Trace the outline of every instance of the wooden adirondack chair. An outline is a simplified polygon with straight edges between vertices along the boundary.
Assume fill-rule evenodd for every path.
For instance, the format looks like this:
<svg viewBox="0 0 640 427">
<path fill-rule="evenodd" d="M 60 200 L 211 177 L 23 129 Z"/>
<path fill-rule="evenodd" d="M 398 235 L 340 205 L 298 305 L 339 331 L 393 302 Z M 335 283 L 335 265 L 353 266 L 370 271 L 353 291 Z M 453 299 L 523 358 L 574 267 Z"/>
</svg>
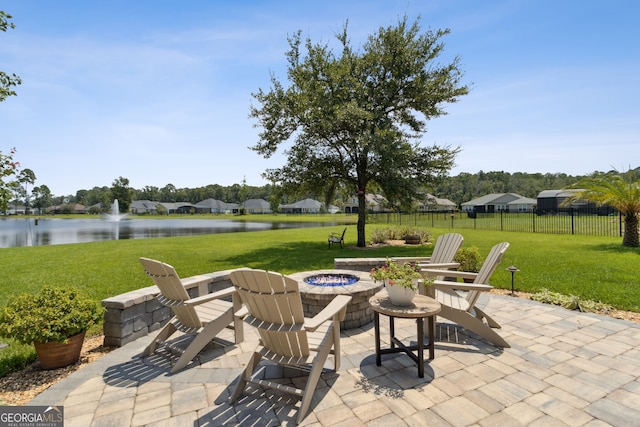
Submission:
<svg viewBox="0 0 640 427">
<path fill-rule="evenodd" d="M 494 246 L 488 255 L 478 273 L 432 269 L 422 269 L 422 273 L 435 278 L 433 285 L 427 288 L 421 287 L 420 292 L 434 297 L 442 304 L 442 309 L 438 315 L 450 320 L 473 332 L 500 347 L 510 347 L 508 343 L 492 329 L 502 327 L 486 313 L 475 305 L 482 292 L 490 291 L 493 287 L 489 283 L 489 279 L 497 267 L 510 244 L 507 241 Z M 463 283 L 440 280 L 444 275 L 448 277 L 465 278 L 473 279 L 473 283 Z"/>
<path fill-rule="evenodd" d="M 424 268 L 443 268 L 441 269 L 455 268 L 459 266 L 459 264 L 453 261 L 456 253 L 462 244 L 464 239 L 463 236 L 457 233 L 448 233 L 438 237 L 431 256 L 421 259 L 418 264 Z"/>
<path fill-rule="evenodd" d="M 447 233 L 438 237 L 431 256 L 427 257 L 422 256 L 408 257 L 390 257 L 400 265 L 408 262 L 416 264 L 421 268 L 450 269 L 458 268 L 460 264 L 454 261 L 455 254 L 463 243 L 463 236 L 457 233 Z"/>
<path fill-rule="evenodd" d="M 190 278 L 180 279 L 174 268 L 170 265 L 148 258 L 140 258 L 140 262 L 144 268 L 146 273 L 154 282 L 161 292 L 157 297 L 158 301 L 163 305 L 170 307 L 175 315 L 164 327 L 142 353 L 143 358 L 153 354 L 159 345 L 166 346 L 170 351 L 182 354 L 173 366 L 170 372 L 174 373 L 186 367 L 197 354 L 220 332 L 227 327 L 234 329 L 235 335 L 235 343 L 240 343 L 243 339 L 243 320 L 233 315 L 241 309 L 241 302 L 234 288 L 227 289 L 193 298 L 189 296 L 184 286 L 187 282 L 195 282 Z M 184 349 L 171 344 L 168 340 L 176 331 L 194 335 L 189 345 Z M 232 297 L 232 303 L 222 299 Z"/>
<path fill-rule="evenodd" d="M 336 296 L 323 310 L 312 319 L 304 318 L 298 283 L 294 280 L 281 274 L 262 270 L 243 269 L 231 273 L 231 279 L 249 314 L 244 318 L 248 324 L 258 329 L 260 342 L 248 363 L 231 398 L 232 403 L 241 396 L 248 382 L 290 393 L 302 398 L 297 420 L 301 422 L 307 413 L 322 370 L 329 354 L 334 353 L 334 369 L 338 371 L 340 364 L 340 321 L 344 319 L 347 305 L 352 296 L 342 295 Z M 254 374 L 262 357 L 279 365 L 311 370 L 304 389 L 285 385 L 280 382 L 261 379 Z"/>
</svg>

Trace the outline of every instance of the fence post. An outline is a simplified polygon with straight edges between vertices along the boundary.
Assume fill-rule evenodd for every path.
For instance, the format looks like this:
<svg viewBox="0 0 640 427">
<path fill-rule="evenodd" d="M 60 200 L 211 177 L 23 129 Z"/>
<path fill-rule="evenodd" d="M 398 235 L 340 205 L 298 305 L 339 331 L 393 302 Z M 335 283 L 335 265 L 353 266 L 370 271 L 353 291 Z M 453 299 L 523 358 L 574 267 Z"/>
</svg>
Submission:
<svg viewBox="0 0 640 427">
<path fill-rule="evenodd" d="M 618 224 L 619 222 L 619 237 L 622 237 L 623 235 L 623 217 L 622 212 L 619 211 L 618 213 L 619 217 Z"/>
<path fill-rule="evenodd" d="M 532 225 L 533 233 L 537 232 L 536 231 L 536 223 L 537 209 L 535 209 L 533 210 L 532 219 Z"/>
<path fill-rule="evenodd" d="M 573 207 L 570 208 L 571 218 L 571 234 L 573 235 L 575 234 L 574 215 L 574 211 Z"/>
</svg>

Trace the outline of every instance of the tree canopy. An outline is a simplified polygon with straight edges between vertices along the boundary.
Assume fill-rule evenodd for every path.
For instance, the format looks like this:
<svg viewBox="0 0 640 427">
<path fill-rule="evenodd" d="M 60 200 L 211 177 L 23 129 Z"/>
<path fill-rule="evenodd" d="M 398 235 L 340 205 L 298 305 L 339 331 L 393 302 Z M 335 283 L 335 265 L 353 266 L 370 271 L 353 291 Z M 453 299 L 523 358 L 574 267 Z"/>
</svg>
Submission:
<svg viewBox="0 0 640 427">
<path fill-rule="evenodd" d="M 15 74 L 8 74 L 0 70 L 0 102 L 4 101 L 7 97 L 16 95 L 16 92 L 11 88 L 20 84 L 21 84 L 21 79 Z M 9 20 L 13 17 L 0 9 L 0 31 L 4 32 L 8 29 L 12 29 L 16 26 Z"/>
<path fill-rule="evenodd" d="M 13 160 L 13 156 L 15 153 L 15 148 L 11 148 L 8 154 L 3 154 L 0 149 L 0 211 L 7 210 L 11 195 L 11 190 L 15 185 L 15 180 L 10 178 L 17 174 L 19 163 Z M 10 88 L 21 83 L 19 77 L 14 74 L 9 75 L 0 70 L 0 102 L 2 102 L 9 96 L 16 95 L 15 91 Z M 9 28 L 15 28 L 14 24 L 9 21 L 12 17 L 0 9 L 0 31 L 5 32 Z"/>
<path fill-rule="evenodd" d="M 326 195 L 326 201 L 341 187 L 357 193 L 359 206 L 358 231 L 358 246 L 365 246 L 366 192 L 379 188 L 394 205 L 407 205 L 426 186 L 432 185 L 452 168 L 459 149 L 446 146 L 421 146 L 418 140 L 426 131 L 426 120 L 446 114 L 443 104 L 456 102 L 459 97 L 468 93 L 468 87 L 461 84 L 462 74 L 458 56 L 445 65 L 436 62 L 445 47 L 440 41 L 450 30 L 422 31 L 418 21 L 410 24 L 405 16 L 394 26 L 382 27 L 357 50 L 350 42 L 346 23 L 342 32 L 336 35 L 341 50 L 337 55 L 325 44 L 317 44 L 308 39 L 303 44 L 300 31 L 288 38 L 289 43 L 287 75 L 290 85 L 286 88 L 273 74 L 269 91 L 260 90 L 252 95 L 260 106 L 251 106 L 250 115 L 257 120 L 262 129 L 259 142 L 250 148 L 267 158 L 276 152 L 281 144 L 294 139 L 286 150 L 287 164 L 280 168 L 265 171 L 264 177 L 288 191 L 292 189 Z"/>
</svg>

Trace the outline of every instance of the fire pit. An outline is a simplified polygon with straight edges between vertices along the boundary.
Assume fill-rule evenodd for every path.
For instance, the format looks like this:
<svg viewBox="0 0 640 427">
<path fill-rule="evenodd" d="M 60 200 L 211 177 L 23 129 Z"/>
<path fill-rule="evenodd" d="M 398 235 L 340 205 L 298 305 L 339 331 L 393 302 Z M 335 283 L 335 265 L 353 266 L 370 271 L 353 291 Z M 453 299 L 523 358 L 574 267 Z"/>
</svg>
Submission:
<svg viewBox="0 0 640 427">
<path fill-rule="evenodd" d="M 351 285 L 359 281 L 359 277 L 350 274 L 322 273 L 323 274 L 318 274 L 304 278 L 304 282 L 310 285 L 317 286 L 346 286 Z"/>
<path fill-rule="evenodd" d="M 287 275 L 298 282 L 305 316 L 312 317 L 319 313 L 336 295 L 351 295 L 352 299 L 347 308 L 345 320 L 341 324 L 341 329 L 351 329 L 363 326 L 373 321 L 373 312 L 368 302 L 369 298 L 383 288 L 383 284 L 374 282 L 370 277 L 368 272 L 352 270 L 315 270 Z"/>
</svg>

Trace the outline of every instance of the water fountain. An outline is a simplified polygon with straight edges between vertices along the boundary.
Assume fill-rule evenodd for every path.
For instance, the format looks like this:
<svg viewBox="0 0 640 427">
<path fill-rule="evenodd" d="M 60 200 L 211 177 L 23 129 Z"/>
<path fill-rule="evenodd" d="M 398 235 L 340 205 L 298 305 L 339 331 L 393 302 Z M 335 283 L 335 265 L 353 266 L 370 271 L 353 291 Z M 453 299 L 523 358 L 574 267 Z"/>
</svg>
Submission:
<svg viewBox="0 0 640 427">
<path fill-rule="evenodd" d="M 118 199 L 114 199 L 114 201 L 111 206 L 111 210 L 110 213 L 105 215 L 105 217 L 108 221 L 113 222 L 118 222 L 124 218 L 129 214 L 126 213 L 122 214 L 119 210 L 119 204 Z"/>
</svg>

